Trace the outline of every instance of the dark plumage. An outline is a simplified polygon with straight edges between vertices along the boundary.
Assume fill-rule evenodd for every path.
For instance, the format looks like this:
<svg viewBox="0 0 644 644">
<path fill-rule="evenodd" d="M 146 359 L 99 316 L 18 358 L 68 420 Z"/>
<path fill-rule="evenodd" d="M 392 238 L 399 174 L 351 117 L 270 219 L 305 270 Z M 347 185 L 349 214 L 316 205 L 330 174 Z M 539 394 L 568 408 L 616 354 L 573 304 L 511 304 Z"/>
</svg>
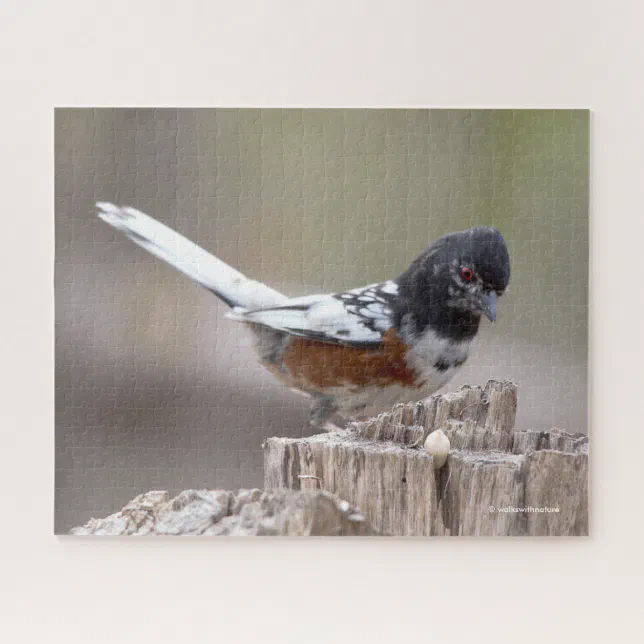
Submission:
<svg viewBox="0 0 644 644">
<path fill-rule="evenodd" d="M 413 261 L 407 270 L 394 281 L 399 285 L 399 297 L 395 309 L 395 325 L 401 329 L 407 325 L 413 333 L 421 333 L 429 326 L 439 335 L 450 338 L 456 341 L 474 337 L 478 330 L 481 314 L 486 314 L 484 297 L 494 293 L 493 298 L 502 295 L 508 285 L 510 274 L 510 260 L 504 238 L 496 228 L 486 227 L 478 227 L 467 230 L 448 234 L 433 243 Z M 469 268 L 472 272 L 472 281 L 465 281 L 460 273 L 463 268 Z"/>
</svg>

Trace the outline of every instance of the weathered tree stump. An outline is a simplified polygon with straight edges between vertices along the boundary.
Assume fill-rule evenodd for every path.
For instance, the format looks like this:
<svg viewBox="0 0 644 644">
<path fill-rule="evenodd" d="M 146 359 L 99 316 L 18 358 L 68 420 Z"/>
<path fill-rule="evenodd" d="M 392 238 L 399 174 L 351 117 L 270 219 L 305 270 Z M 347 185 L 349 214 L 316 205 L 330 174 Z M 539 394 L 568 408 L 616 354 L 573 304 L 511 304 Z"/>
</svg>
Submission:
<svg viewBox="0 0 644 644">
<path fill-rule="evenodd" d="M 186 490 L 171 500 L 166 491 L 153 491 L 137 496 L 119 512 L 102 519 L 92 519 L 85 525 L 72 530 L 72 535 L 121 536 L 150 536 L 155 535 L 178 536 L 190 535 L 209 536 L 265 536 L 270 535 L 293 536 L 350 536 L 375 534 L 371 527 L 356 508 L 326 492 L 316 492 L 280 490 L 263 491 L 258 489 L 232 491 L 222 490 Z"/>
<path fill-rule="evenodd" d="M 438 395 L 419 403 L 400 405 L 370 421 L 352 424 L 348 430 L 299 439 L 271 438 L 265 443 L 265 487 L 329 491 L 359 507 L 376 531 L 391 535 L 490 535 L 588 535 L 588 439 L 584 434 L 570 434 L 557 429 L 546 431 L 514 431 L 518 390 L 513 382 L 489 381 L 484 388 L 467 386 L 452 394 Z M 438 471 L 434 470 L 432 458 L 422 447 L 427 435 L 440 428 L 450 439 L 451 449 L 446 465 Z"/>
</svg>

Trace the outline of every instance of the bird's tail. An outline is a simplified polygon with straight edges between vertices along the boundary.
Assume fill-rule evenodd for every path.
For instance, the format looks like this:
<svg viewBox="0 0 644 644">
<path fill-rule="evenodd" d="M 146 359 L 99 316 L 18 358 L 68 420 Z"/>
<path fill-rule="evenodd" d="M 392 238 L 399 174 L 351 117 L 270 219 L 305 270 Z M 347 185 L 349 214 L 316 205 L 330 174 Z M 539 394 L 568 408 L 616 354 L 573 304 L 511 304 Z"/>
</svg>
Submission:
<svg viewBox="0 0 644 644">
<path fill-rule="evenodd" d="M 209 290 L 233 308 L 252 309 L 279 305 L 289 298 L 259 282 L 251 280 L 180 234 L 149 216 L 131 207 L 119 207 L 103 201 L 97 204 L 99 217 L 123 233 L 134 242 L 154 255 L 167 262 L 202 286 Z"/>
</svg>

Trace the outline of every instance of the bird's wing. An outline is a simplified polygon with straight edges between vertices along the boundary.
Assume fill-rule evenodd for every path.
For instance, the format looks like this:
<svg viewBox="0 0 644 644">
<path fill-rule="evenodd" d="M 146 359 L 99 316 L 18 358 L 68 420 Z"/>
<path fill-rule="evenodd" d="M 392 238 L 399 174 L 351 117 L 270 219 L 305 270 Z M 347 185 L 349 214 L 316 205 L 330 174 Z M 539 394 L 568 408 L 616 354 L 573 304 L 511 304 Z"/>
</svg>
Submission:
<svg viewBox="0 0 644 644">
<path fill-rule="evenodd" d="M 392 299 L 396 297 L 397 287 L 394 282 L 384 282 L 341 293 L 316 295 L 290 299 L 282 305 L 266 308 L 244 311 L 236 311 L 227 315 L 233 319 L 261 325 L 293 335 L 317 341 L 350 346 L 376 346 L 380 344 L 384 335 L 392 327 Z"/>
</svg>

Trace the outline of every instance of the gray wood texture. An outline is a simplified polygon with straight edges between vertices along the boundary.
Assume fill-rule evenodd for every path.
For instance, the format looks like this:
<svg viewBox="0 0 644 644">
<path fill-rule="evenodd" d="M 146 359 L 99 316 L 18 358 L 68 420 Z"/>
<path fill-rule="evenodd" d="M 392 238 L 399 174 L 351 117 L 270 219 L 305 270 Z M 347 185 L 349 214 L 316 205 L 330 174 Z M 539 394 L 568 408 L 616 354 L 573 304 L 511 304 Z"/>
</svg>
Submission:
<svg viewBox="0 0 644 644">
<path fill-rule="evenodd" d="M 171 500 L 166 491 L 153 491 L 137 496 L 120 511 L 103 519 L 92 519 L 84 525 L 71 530 L 77 536 L 198 536 L 353 536 L 374 534 L 373 530 L 360 513 L 348 503 L 324 492 L 295 492 L 287 490 L 270 490 L 249 489 L 234 492 L 223 490 L 186 490 Z"/>
<path fill-rule="evenodd" d="M 419 403 L 395 406 L 392 411 L 365 422 L 352 424 L 348 430 L 302 438 L 269 438 L 265 444 L 265 487 L 328 491 L 358 506 L 376 530 L 382 534 L 413 536 L 516 536 L 520 535 L 557 536 L 588 535 L 588 437 L 582 434 L 573 434 L 554 429 L 547 431 L 515 431 L 518 387 L 511 381 L 489 381 L 484 388 L 465 386 L 455 393 L 438 395 Z M 434 472 L 431 456 L 422 447 L 424 439 L 437 428 L 443 430 L 452 444 L 446 466 Z"/>
</svg>

